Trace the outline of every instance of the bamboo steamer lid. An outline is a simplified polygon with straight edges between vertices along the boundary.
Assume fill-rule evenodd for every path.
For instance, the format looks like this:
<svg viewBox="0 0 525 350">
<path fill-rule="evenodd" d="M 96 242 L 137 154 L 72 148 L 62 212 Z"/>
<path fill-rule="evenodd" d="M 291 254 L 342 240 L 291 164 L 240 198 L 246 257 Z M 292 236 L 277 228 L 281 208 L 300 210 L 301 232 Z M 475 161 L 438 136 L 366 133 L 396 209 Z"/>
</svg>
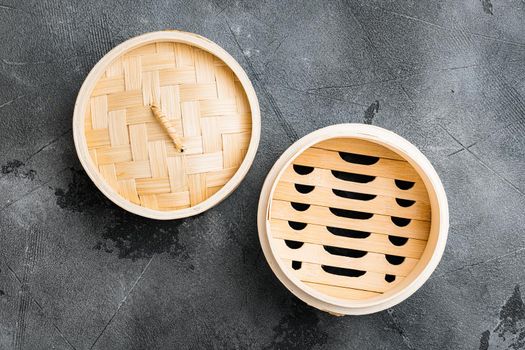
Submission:
<svg viewBox="0 0 525 350">
<path fill-rule="evenodd" d="M 260 113 L 257 98 L 252 85 L 243 69 L 225 50 L 209 40 L 195 34 L 176 31 L 164 31 L 146 34 L 129 40 L 119 45 L 102 58 L 88 75 L 79 93 L 74 110 L 73 125 L 75 146 L 82 165 L 97 187 L 114 203 L 135 214 L 157 219 L 176 219 L 198 214 L 217 204 L 231 193 L 244 178 L 253 161 L 260 139 Z"/>
<path fill-rule="evenodd" d="M 400 136 L 379 127 L 360 124 L 341 124 L 318 130 L 297 141 L 280 157 L 266 178 L 259 201 L 258 224 L 260 241 L 267 261 L 278 278 L 291 292 L 310 305 L 334 314 L 365 314 L 384 310 L 406 299 L 426 281 L 439 262 L 445 247 L 448 229 L 448 207 L 445 192 L 438 176 L 430 163 L 418 149 Z"/>
</svg>

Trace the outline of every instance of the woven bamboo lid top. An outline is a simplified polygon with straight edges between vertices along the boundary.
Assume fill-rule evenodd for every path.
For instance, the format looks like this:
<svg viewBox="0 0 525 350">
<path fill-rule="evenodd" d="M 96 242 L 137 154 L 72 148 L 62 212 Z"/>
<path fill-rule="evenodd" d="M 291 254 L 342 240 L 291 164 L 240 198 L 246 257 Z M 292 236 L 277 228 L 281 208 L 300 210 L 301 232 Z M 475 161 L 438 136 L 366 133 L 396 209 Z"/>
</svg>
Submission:
<svg viewBox="0 0 525 350">
<path fill-rule="evenodd" d="M 270 247 L 278 263 L 287 274 L 293 276 L 301 289 L 312 289 L 324 295 L 341 300 L 362 300 L 378 296 L 392 289 L 414 270 L 426 247 L 431 225 L 431 208 L 426 187 L 416 170 L 399 154 L 377 143 L 357 138 L 331 138 L 315 144 L 298 155 L 277 177 L 271 194 L 267 222 Z"/>
<path fill-rule="evenodd" d="M 205 210 L 225 197 L 236 187 L 252 162 L 259 138 L 259 111 L 253 87 L 239 65 L 220 47 L 199 36 L 178 32 L 157 32 L 130 40 L 110 53 L 103 64 L 99 63 L 91 74 L 90 89 L 82 89 L 77 103 L 84 102 L 85 109 L 77 111 L 82 115 L 84 129 L 81 136 L 75 139 L 79 153 L 89 153 L 89 164 L 83 164 L 95 183 L 116 203 L 140 215 L 164 219 L 188 216 Z M 221 191 L 237 173 L 237 177 L 226 190 Z M 244 169 L 238 174 L 242 164 Z"/>
</svg>

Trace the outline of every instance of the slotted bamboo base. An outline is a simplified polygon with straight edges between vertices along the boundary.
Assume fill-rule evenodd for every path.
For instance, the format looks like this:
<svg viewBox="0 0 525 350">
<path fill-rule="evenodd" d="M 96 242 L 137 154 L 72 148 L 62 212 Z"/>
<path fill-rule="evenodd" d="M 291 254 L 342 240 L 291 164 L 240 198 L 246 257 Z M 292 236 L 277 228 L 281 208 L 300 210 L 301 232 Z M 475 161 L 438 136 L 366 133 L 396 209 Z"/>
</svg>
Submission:
<svg viewBox="0 0 525 350">
<path fill-rule="evenodd" d="M 383 129 L 357 124 L 347 124 L 321 129 L 296 142 L 278 161 L 268 176 L 262 191 L 259 207 L 259 234 L 264 252 L 271 267 L 282 282 L 299 297 L 311 305 L 336 314 L 358 314 L 374 312 L 391 306 L 409 296 L 426 280 L 439 261 L 445 244 L 448 225 L 448 211 L 444 191 L 435 172 L 424 156 L 404 139 Z"/>
<path fill-rule="evenodd" d="M 194 34 L 172 31 L 147 34 L 127 41 L 113 50 L 102 59 L 89 75 L 79 94 L 74 117 L 75 142 L 82 164 L 97 186 L 113 201 L 124 208 L 140 215 L 161 219 L 170 219 L 194 215 L 216 204 L 234 190 L 245 175 L 254 158 L 260 134 L 260 118 L 257 100 L 252 86 L 243 70 L 234 59 L 214 43 Z M 161 109 L 152 114 L 152 107 Z"/>
</svg>

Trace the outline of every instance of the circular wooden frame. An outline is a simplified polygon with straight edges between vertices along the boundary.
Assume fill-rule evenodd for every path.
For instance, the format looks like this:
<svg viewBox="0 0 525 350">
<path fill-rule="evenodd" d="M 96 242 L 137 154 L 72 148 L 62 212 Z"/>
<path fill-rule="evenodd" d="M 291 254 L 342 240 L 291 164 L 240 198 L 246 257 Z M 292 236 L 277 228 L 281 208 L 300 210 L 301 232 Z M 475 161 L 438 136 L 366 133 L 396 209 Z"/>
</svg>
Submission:
<svg viewBox="0 0 525 350">
<path fill-rule="evenodd" d="M 396 134 L 384 129 L 370 125 L 358 124 L 342 124 L 327 127 L 316 131 L 302 138 L 289 147 L 278 160 L 270 171 L 264 183 L 259 201 L 258 214 L 258 226 L 260 243 L 266 258 L 271 268 L 281 282 L 294 294 L 308 304 L 322 310 L 338 315 L 350 314 L 354 315 L 374 313 L 391 307 L 406 299 L 424 284 L 439 263 L 446 245 L 449 221 L 447 198 L 441 182 L 436 172 L 426 157 L 412 144 Z M 292 273 L 290 268 L 283 265 L 281 259 L 276 256 L 272 246 L 270 235 L 271 230 L 269 222 L 273 195 L 278 181 L 283 173 L 300 154 L 313 145 L 332 138 L 356 138 L 376 143 L 392 150 L 404 158 L 416 171 L 423 181 L 427 190 L 431 207 L 431 223 L 430 234 L 425 248 L 419 261 L 412 271 L 403 281 L 384 293 L 367 299 L 357 300 L 345 300 L 327 295 L 304 284 Z"/>
<path fill-rule="evenodd" d="M 122 208 L 138 215 L 155 219 L 165 220 L 183 218 L 199 214 L 216 205 L 233 192 L 246 175 L 254 159 L 259 143 L 261 126 L 259 104 L 253 87 L 246 73 L 234 58 L 218 45 L 207 39 L 195 34 L 177 31 L 163 31 L 145 34 L 128 40 L 114 48 L 99 61 L 88 75 L 79 92 L 74 109 L 73 122 L 73 133 L 76 150 L 81 163 L 88 175 L 95 184 L 109 199 Z M 84 121 L 86 111 L 90 102 L 90 98 L 97 82 L 104 73 L 109 64 L 122 55 L 138 47 L 153 43 L 166 41 L 185 44 L 201 49 L 215 56 L 224 62 L 233 72 L 240 82 L 248 100 L 252 119 L 251 136 L 245 157 L 234 175 L 215 193 L 203 201 L 187 208 L 170 211 L 161 211 L 142 206 L 131 202 L 121 196 L 107 183 L 91 160 L 87 146 Z"/>
</svg>

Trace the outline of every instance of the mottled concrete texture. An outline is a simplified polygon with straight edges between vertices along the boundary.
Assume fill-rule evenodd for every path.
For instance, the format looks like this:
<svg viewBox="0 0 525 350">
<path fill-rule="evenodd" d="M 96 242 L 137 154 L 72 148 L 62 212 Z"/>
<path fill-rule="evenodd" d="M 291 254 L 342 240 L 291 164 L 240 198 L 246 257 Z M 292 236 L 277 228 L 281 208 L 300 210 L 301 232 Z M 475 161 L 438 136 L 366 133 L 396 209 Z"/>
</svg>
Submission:
<svg viewBox="0 0 525 350">
<path fill-rule="evenodd" d="M 525 349 L 525 67 L 525 2 L 516 0 L 376 1 L 206 1 L 198 2 L 167 0 L 128 1 L 0 0 L 0 349 L 203 349 L 207 348 L 268 349 Z M 408 300 L 390 310 L 368 316 L 336 318 L 306 306 L 291 295 L 272 274 L 262 254 L 257 237 L 256 206 L 262 182 L 277 157 L 296 139 L 320 127 L 343 122 L 366 122 L 393 130 L 418 146 L 433 163 L 448 193 L 451 217 L 449 241 L 441 264 L 427 283 Z M 128 214 L 104 198 L 86 176 L 77 159 L 70 130 L 75 97 L 90 68 L 112 47 L 137 34 L 170 28 L 199 33 L 221 45 L 237 59 L 253 81 L 262 109 L 262 139 L 254 166 L 238 190 L 223 203 L 198 217 L 172 222 L 157 222 Z"/>
</svg>

